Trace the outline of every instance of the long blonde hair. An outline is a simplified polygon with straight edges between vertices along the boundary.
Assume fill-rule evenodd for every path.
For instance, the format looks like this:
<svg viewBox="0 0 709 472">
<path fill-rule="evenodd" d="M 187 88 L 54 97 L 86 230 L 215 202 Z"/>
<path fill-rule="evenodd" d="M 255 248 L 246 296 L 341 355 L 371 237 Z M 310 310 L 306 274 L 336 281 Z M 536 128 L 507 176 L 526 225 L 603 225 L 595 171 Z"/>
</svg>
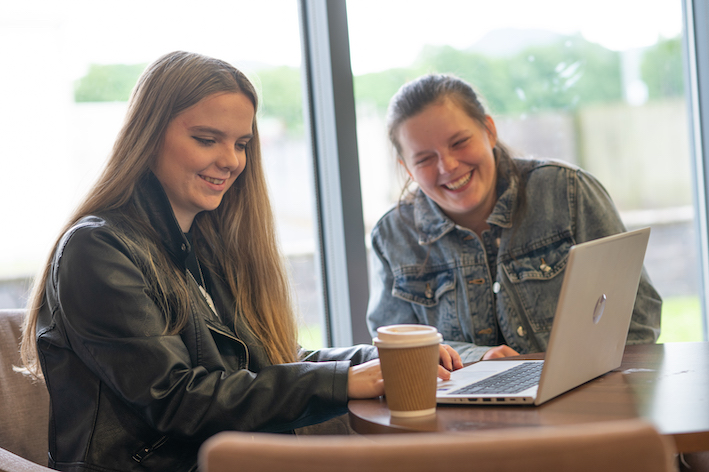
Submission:
<svg viewBox="0 0 709 472">
<path fill-rule="evenodd" d="M 24 326 L 21 352 L 24 365 L 31 374 L 42 377 L 37 357 L 36 326 L 40 308 L 46 303 L 45 286 L 49 275 L 54 251 L 62 235 L 83 217 L 105 211 L 128 207 L 137 183 L 150 169 L 161 146 L 166 129 L 172 119 L 207 96 L 223 92 L 242 93 L 248 97 L 257 110 L 258 98 L 254 87 L 244 74 L 226 62 L 197 54 L 178 51 L 165 55 L 146 68 L 132 93 L 125 120 L 102 174 L 72 216 L 59 237 L 45 266 L 34 282 Z M 272 363 L 294 362 L 297 356 L 296 325 L 286 269 L 278 247 L 273 216 L 263 169 L 257 123 L 254 117 L 253 136 L 246 148 L 248 159 L 245 169 L 225 195 L 217 210 L 199 213 L 192 224 L 198 254 L 211 253 L 205 263 L 222 274 L 236 301 L 234 317 L 241 316 L 251 331 L 263 345 Z M 176 319 L 171 319 L 167 294 L 159 303 L 163 309 L 170 333 L 178 333 L 188 321 L 188 292 L 184 273 L 170 264 L 166 253 L 159 241 L 153 241 L 151 252 L 157 293 L 171 294 Z M 158 268 L 166 268 L 164 280 L 157 276 Z"/>
</svg>

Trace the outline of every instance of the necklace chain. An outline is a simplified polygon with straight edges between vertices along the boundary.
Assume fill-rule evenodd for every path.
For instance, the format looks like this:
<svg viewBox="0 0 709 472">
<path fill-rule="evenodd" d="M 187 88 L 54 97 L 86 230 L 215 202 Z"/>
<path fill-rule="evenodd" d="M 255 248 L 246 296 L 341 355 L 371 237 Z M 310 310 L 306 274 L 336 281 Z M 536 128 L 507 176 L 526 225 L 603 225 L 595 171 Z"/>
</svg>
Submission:
<svg viewBox="0 0 709 472">
<path fill-rule="evenodd" d="M 199 260 L 195 257 L 195 261 L 199 272 L 200 278 L 201 283 L 199 284 L 201 287 L 205 287 L 206 285 L 205 281 Z"/>
<path fill-rule="evenodd" d="M 218 316 L 218 314 L 212 298 L 208 292 L 206 291 L 205 282 L 202 271 L 201 266 L 197 258 L 195 259 L 200 277 L 201 283 L 197 281 L 191 271 L 187 269 L 190 274 L 195 281 L 198 285 L 200 292 L 214 314 Z"/>
</svg>

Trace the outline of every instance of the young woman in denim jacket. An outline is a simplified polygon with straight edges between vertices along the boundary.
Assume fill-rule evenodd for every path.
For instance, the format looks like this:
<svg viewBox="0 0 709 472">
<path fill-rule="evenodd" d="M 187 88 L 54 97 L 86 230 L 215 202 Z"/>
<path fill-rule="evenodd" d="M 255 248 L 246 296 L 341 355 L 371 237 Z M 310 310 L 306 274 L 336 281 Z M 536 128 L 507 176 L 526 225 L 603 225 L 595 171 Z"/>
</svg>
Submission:
<svg viewBox="0 0 709 472">
<path fill-rule="evenodd" d="M 403 86 L 389 104 L 388 135 L 409 178 L 419 186 L 383 217 L 372 230 L 373 278 L 367 325 L 374 335 L 378 326 L 400 323 L 417 323 L 434 325 L 466 361 L 545 351 L 570 246 L 626 230 L 608 193 L 594 177 L 573 165 L 551 161 L 513 159 L 498 138 L 493 119 L 486 113 L 471 85 L 455 77 L 429 74 Z M 660 332 L 661 299 L 643 270 L 627 341 L 631 344 L 655 342 Z"/>
</svg>

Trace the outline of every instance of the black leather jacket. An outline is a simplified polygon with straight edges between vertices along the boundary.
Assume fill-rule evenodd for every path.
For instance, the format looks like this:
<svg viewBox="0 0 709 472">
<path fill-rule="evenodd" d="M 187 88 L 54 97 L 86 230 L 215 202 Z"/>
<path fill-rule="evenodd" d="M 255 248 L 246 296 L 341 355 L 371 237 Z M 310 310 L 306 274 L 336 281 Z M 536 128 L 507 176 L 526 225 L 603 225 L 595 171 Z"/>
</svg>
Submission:
<svg viewBox="0 0 709 472">
<path fill-rule="evenodd" d="M 224 430 L 285 432 L 304 425 L 317 423 L 346 412 L 348 367 L 376 357 L 373 346 L 323 350 L 307 354 L 302 363 L 271 365 L 261 345 L 242 326 L 226 326 L 213 313 L 200 294 L 196 283 L 192 285 L 191 316 L 187 325 L 178 335 L 164 335 L 165 319 L 146 283 L 149 261 L 145 237 L 139 235 L 134 218 L 128 218 L 125 212 L 115 211 L 82 219 L 63 236 L 54 256 L 46 289 L 46 302 L 38 316 L 37 335 L 39 357 L 51 399 L 49 434 L 49 465 L 58 469 L 77 471 L 179 471 L 195 469 L 198 448 L 207 437 Z M 183 269 L 191 246 L 180 229 L 159 181 L 151 172 L 138 184 L 130 208 L 142 220 L 150 223 L 178 268 Z M 220 313 L 232 309 L 234 300 L 216 276 L 211 278 L 212 297 Z"/>
</svg>

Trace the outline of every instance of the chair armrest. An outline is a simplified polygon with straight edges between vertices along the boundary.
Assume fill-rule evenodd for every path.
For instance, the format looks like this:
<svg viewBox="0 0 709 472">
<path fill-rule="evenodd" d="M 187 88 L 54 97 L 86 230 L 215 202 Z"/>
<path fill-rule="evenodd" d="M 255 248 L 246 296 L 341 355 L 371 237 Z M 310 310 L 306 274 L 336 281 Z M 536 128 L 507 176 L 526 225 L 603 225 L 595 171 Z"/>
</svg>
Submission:
<svg viewBox="0 0 709 472">
<path fill-rule="evenodd" d="M 0 472 L 48 472 L 52 470 L 47 467 L 42 466 L 33 462 L 23 458 L 4 449 L 0 448 Z"/>
</svg>

